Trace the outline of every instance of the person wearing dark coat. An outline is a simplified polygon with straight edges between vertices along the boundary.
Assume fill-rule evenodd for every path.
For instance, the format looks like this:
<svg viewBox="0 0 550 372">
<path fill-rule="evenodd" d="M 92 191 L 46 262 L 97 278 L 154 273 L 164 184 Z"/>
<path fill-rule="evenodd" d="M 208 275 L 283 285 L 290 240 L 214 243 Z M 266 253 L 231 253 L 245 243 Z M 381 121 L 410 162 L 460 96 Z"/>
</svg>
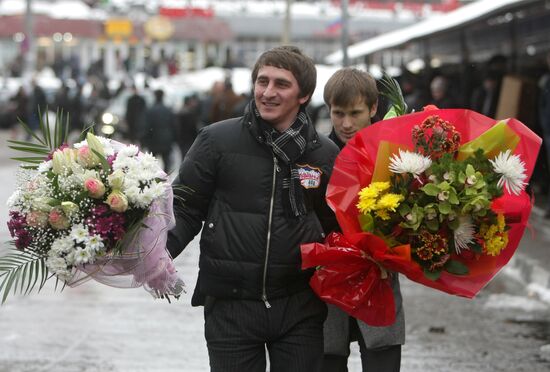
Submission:
<svg viewBox="0 0 550 372">
<path fill-rule="evenodd" d="M 193 96 L 185 97 L 183 108 L 178 115 L 178 143 L 182 159 L 184 158 L 195 139 L 197 135 L 197 129 L 199 125 L 200 107 L 200 102 L 197 96 Z"/>
<path fill-rule="evenodd" d="M 171 169 L 172 164 L 171 160 L 172 150 L 172 145 L 175 144 L 176 136 L 176 128 L 175 115 L 163 102 L 164 91 L 160 90 L 154 91 L 155 99 L 155 104 L 146 111 L 145 120 L 145 128 L 141 142 L 153 155 L 162 157 L 164 166 L 164 170 L 168 173 Z"/>
<path fill-rule="evenodd" d="M 145 117 L 146 103 L 145 99 L 140 95 L 136 86 L 132 86 L 132 95 L 127 99 L 126 107 L 125 118 L 128 129 L 128 134 L 127 136 L 129 141 L 132 142 L 143 137 L 143 130 Z"/>
<path fill-rule="evenodd" d="M 325 303 L 318 298 L 309 286 L 312 270 L 301 270 L 300 244 L 312 242 L 323 242 L 325 234 L 337 228 L 335 216 L 326 203 L 324 196 L 338 148 L 332 141 L 316 132 L 305 110 L 315 88 L 316 70 L 312 60 L 295 47 L 281 46 L 266 51 L 260 56 L 253 69 L 254 97 L 248 104 L 244 116 L 215 123 L 202 128 L 182 164 L 174 182 L 176 226 L 169 234 L 167 248 L 175 258 L 201 229 L 199 274 L 192 300 L 193 306 L 204 305 L 205 335 L 212 372 L 266 372 L 266 349 L 271 371 L 321 371 L 323 352 L 323 324 L 327 311 Z"/>
<path fill-rule="evenodd" d="M 391 273 L 391 282 L 396 308 L 396 320 L 393 325 L 385 327 L 374 327 L 352 317 L 339 308 L 333 305 L 328 305 L 328 315 L 324 327 L 324 359 L 323 372 L 347 372 L 347 362 L 350 352 L 349 346 L 351 341 L 358 341 L 359 345 L 363 372 L 399 372 L 401 362 L 401 346 L 405 340 L 405 323 L 398 274 Z M 353 138 L 358 131 L 370 125 L 372 118 L 376 115 L 378 103 L 378 90 L 374 78 L 366 72 L 351 68 L 343 68 L 334 73 L 327 82 L 324 89 L 324 100 L 328 107 L 333 128 L 329 136 L 341 150 L 349 140 Z"/>
</svg>

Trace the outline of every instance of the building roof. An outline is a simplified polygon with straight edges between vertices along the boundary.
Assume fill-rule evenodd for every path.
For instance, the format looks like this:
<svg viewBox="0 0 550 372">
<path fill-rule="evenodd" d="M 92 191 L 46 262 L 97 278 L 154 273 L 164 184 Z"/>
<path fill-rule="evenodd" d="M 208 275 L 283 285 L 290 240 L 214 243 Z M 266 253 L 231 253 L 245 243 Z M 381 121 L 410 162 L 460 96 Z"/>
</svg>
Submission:
<svg viewBox="0 0 550 372">
<path fill-rule="evenodd" d="M 55 33 L 61 33 L 70 32 L 74 37 L 95 39 L 105 37 L 104 26 L 104 22 L 100 20 L 88 19 L 75 19 L 53 18 L 46 15 L 34 14 L 34 34 L 38 37 L 50 37 Z M 217 42 L 229 40 L 233 37 L 233 32 L 226 22 L 222 20 L 214 18 L 183 18 L 171 21 L 174 27 L 174 32 L 172 40 L 186 40 L 209 41 Z M 25 15 L 8 15 L 6 16 L 0 16 L 0 38 L 11 38 L 14 34 L 19 32 L 24 33 Z M 143 38 L 145 34 L 142 23 L 134 23 L 133 28 L 133 36 L 139 38 Z"/>
<path fill-rule="evenodd" d="M 355 44 L 348 47 L 348 57 L 352 59 L 363 57 L 378 51 L 398 46 L 422 37 L 447 31 L 469 24 L 495 13 L 507 10 L 516 6 L 533 2 L 538 0 L 480 0 L 464 6 L 454 11 L 444 14 L 434 16 L 416 24 L 383 34 Z M 325 61 L 330 64 L 336 64 L 341 62 L 343 58 L 342 50 L 326 56 Z"/>
</svg>

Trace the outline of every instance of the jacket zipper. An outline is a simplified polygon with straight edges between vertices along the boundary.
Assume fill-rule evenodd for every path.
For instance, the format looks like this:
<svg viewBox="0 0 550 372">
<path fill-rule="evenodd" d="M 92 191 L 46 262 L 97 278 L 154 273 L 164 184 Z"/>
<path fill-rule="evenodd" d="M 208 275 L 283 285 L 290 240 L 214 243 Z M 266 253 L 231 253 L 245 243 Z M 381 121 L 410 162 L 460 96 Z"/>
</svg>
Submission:
<svg viewBox="0 0 550 372">
<path fill-rule="evenodd" d="M 262 299 L 267 309 L 272 308 L 267 298 L 266 288 L 267 268 L 270 248 L 271 238 L 271 228 L 273 216 L 274 203 L 276 180 L 276 174 L 278 167 L 278 162 L 276 157 L 273 157 L 274 162 L 272 182 L 272 188 L 271 193 L 270 206 L 268 220 L 268 226 L 265 258 L 263 272 L 262 295 Z"/>
</svg>

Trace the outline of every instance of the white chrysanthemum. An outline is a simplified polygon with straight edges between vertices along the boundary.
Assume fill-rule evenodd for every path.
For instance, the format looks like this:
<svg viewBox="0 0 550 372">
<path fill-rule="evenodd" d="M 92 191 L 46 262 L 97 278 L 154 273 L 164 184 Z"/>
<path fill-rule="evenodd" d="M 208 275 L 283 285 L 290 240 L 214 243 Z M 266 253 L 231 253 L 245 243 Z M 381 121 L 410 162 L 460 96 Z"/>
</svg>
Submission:
<svg viewBox="0 0 550 372">
<path fill-rule="evenodd" d="M 72 238 L 68 236 L 63 236 L 53 241 L 51 248 L 49 253 L 55 256 L 56 255 L 60 255 L 64 253 L 68 253 L 73 250 L 74 246 L 74 242 Z"/>
<path fill-rule="evenodd" d="M 71 238 L 74 239 L 77 243 L 81 243 L 86 242 L 89 240 L 89 233 L 87 229 L 85 228 L 83 224 L 77 224 L 72 227 L 70 234 Z"/>
<path fill-rule="evenodd" d="M 496 156 L 494 160 L 489 160 L 493 166 L 494 171 L 499 174 L 501 174 L 498 184 L 499 187 L 505 187 L 510 194 L 519 195 L 524 188 L 526 184 L 525 164 L 518 155 L 512 155 L 510 150 L 506 150 L 505 152 L 501 152 Z"/>
<path fill-rule="evenodd" d="M 391 164 L 390 162 L 389 170 L 394 173 L 410 173 L 417 177 L 421 174 L 427 169 L 431 166 L 432 162 L 430 158 L 414 152 L 399 150 L 399 155 L 395 154 L 390 158 Z"/>
<path fill-rule="evenodd" d="M 96 252 L 101 252 L 104 248 L 104 244 L 100 236 L 98 235 L 93 235 L 89 237 L 87 244 L 87 245 L 90 249 Z"/>
<path fill-rule="evenodd" d="M 454 239 L 455 249 L 457 253 L 460 253 L 462 249 L 466 250 L 470 249 L 468 245 L 474 242 L 475 229 L 474 224 L 469 216 L 459 216 L 459 223 L 458 227 L 454 231 Z"/>
<path fill-rule="evenodd" d="M 92 252 L 87 248 L 77 248 L 74 255 L 74 264 L 77 265 L 88 263 L 88 262 L 92 262 L 93 260 Z"/>
<path fill-rule="evenodd" d="M 55 273 L 58 278 L 63 281 L 69 281 L 73 276 L 73 275 L 72 271 L 67 268 L 68 269 L 59 270 Z"/>
<path fill-rule="evenodd" d="M 57 256 L 49 256 L 46 260 L 46 265 L 49 270 L 56 274 L 61 271 L 67 270 L 67 264 L 64 258 Z"/>
<path fill-rule="evenodd" d="M 117 155 L 117 159 L 122 158 L 134 157 L 138 154 L 139 150 L 137 146 L 131 144 L 126 146 L 125 146 L 118 151 Z"/>
</svg>

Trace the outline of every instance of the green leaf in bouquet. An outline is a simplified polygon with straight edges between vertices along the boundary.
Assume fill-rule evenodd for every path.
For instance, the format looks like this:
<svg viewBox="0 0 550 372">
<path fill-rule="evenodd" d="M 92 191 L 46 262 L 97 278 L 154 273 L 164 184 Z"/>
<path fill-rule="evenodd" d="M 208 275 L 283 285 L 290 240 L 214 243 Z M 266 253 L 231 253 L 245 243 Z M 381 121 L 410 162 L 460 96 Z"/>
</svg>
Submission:
<svg viewBox="0 0 550 372">
<path fill-rule="evenodd" d="M 436 271 L 431 271 L 425 268 L 423 271 L 425 277 L 430 280 L 434 281 L 438 280 L 441 275 L 441 271 L 440 270 Z"/>
<path fill-rule="evenodd" d="M 472 242 L 474 243 L 468 245 L 473 252 L 480 254 L 483 252 L 483 248 L 481 244 L 480 244 L 476 241 Z"/>
<path fill-rule="evenodd" d="M 92 148 L 91 147 L 92 152 L 98 157 L 100 163 L 103 170 L 108 174 L 111 172 L 111 167 L 108 162 L 104 155 L 96 150 Z"/>
<path fill-rule="evenodd" d="M 439 206 L 439 212 L 446 215 L 450 213 L 452 209 L 451 206 L 451 204 L 447 201 L 442 201 L 444 202 L 440 202 L 438 208 Z"/>
<path fill-rule="evenodd" d="M 14 249 L 12 252 L 0 257 L 0 295 L 2 298 L 1 303 L 4 304 L 11 290 L 15 294 L 28 294 L 35 288 L 37 283 L 39 283 L 38 292 L 42 289 L 48 277 L 48 270 L 45 264 L 45 258 L 33 252 L 16 250 Z"/>
<path fill-rule="evenodd" d="M 440 192 L 440 188 L 436 185 L 432 183 L 429 183 L 424 186 L 421 189 L 424 193 L 430 196 L 438 196 L 436 195 Z"/>
<path fill-rule="evenodd" d="M 39 129 L 36 133 L 24 122 L 18 117 L 18 121 L 30 138 L 32 138 L 37 142 L 8 140 L 10 144 L 9 147 L 17 151 L 35 155 L 40 155 L 42 156 L 12 158 L 13 160 L 37 164 L 37 158 L 40 160 L 38 164 L 45 160 L 46 156 L 66 142 L 69 130 L 69 119 L 68 115 L 65 117 L 62 110 L 56 111 L 56 120 L 52 128 L 50 124 L 48 115 L 45 115 L 45 121 L 39 106 L 38 108 L 39 122 Z M 52 130 L 53 128 L 53 138 L 52 135 Z"/>
<path fill-rule="evenodd" d="M 427 227 L 431 232 L 435 232 L 439 231 L 439 221 L 435 218 L 433 219 L 428 219 L 430 220 L 425 219 L 424 222 Z"/>
<path fill-rule="evenodd" d="M 445 265 L 445 270 L 450 273 L 456 275 L 465 275 L 469 273 L 469 271 L 468 267 L 459 261 L 450 259 Z"/>
<path fill-rule="evenodd" d="M 365 214 L 361 213 L 358 218 L 360 225 L 362 231 L 368 232 L 372 232 L 374 229 L 374 220 L 371 214 Z"/>
<path fill-rule="evenodd" d="M 391 106 L 384 118 L 387 119 L 403 115 L 407 113 L 407 105 L 403 96 L 402 91 L 398 83 L 395 79 L 391 77 L 384 71 L 382 79 L 380 79 L 380 83 L 382 88 L 380 94 L 386 97 L 391 102 Z"/>
</svg>

